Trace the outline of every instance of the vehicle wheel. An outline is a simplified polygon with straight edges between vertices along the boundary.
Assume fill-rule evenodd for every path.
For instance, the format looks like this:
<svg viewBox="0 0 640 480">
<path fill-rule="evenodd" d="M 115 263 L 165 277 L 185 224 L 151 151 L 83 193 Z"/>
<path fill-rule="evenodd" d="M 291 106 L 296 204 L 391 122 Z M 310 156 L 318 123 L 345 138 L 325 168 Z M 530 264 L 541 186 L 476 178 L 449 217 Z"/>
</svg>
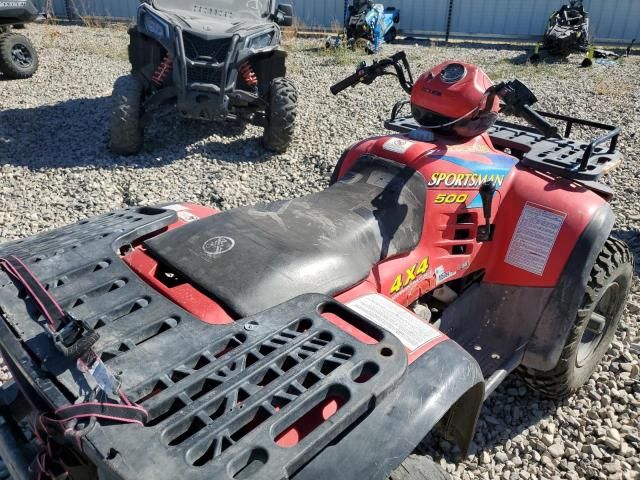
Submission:
<svg viewBox="0 0 640 480">
<path fill-rule="evenodd" d="M 295 87 L 288 79 L 280 77 L 273 80 L 270 85 L 269 94 L 269 103 L 266 113 L 266 124 L 263 137 L 263 142 L 266 148 L 272 151 L 279 153 L 285 152 L 291 142 L 293 136 L 297 111 L 297 99 L 298 95 Z"/>
<path fill-rule="evenodd" d="M 38 67 L 38 56 L 32 44 L 28 38 L 23 35 L 14 33 L 5 33 L 0 36 L 0 71 L 5 75 L 11 78 L 18 79 L 25 79 L 31 77 L 36 71 Z"/>
<path fill-rule="evenodd" d="M 122 155 L 132 155 L 138 153 L 142 148 L 143 144 L 142 103 L 143 85 L 134 76 L 128 75 L 117 79 L 114 85 L 112 99 L 111 130 L 109 148 L 114 153 Z"/>
<path fill-rule="evenodd" d="M 586 382 L 604 356 L 610 345 L 623 312 L 630 288 L 633 271 L 633 262 L 631 253 L 625 243 L 611 237 L 606 242 L 592 269 L 583 299 L 557 365 L 549 371 L 544 372 L 529 368 L 523 369 L 524 379 L 531 387 L 551 398 L 563 398 L 575 392 Z"/>
</svg>

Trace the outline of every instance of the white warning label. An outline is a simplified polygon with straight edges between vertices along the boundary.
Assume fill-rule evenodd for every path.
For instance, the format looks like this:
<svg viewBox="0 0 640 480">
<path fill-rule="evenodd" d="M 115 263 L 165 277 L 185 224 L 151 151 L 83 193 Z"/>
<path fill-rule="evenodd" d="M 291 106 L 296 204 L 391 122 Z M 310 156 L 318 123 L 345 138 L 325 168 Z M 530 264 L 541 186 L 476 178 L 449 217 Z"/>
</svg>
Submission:
<svg viewBox="0 0 640 480">
<path fill-rule="evenodd" d="M 401 154 L 403 154 L 416 143 L 414 142 L 397 137 L 393 137 L 384 143 L 383 148 L 385 150 Z"/>
<path fill-rule="evenodd" d="M 368 294 L 346 304 L 353 310 L 397 337 L 409 350 L 413 351 L 428 342 L 441 336 L 440 332 L 401 306 L 381 294 Z"/>
<path fill-rule="evenodd" d="M 174 204 L 162 207 L 167 210 L 172 210 L 178 212 L 187 210 L 189 209 L 185 206 L 180 204 Z"/>
<path fill-rule="evenodd" d="M 541 276 L 543 273 L 561 227 L 566 217 L 565 213 L 546 210 L 528 202 L 523 209 L 505 258 L 506 263 Z"/>
</svg>

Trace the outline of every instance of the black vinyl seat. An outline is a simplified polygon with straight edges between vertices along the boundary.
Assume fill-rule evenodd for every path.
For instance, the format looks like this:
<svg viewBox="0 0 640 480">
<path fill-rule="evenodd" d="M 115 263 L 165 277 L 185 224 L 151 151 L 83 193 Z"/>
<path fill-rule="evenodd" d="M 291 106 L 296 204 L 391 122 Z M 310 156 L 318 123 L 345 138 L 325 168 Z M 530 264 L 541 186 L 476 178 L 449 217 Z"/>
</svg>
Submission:
<svg viewBox="0 0 640 480">
<path fill-rule="evenodd" d="M 252 315 L 304 293 L 320 293 L 331 295 L 347 289 L 366 278 L 373 266 L 383 259 L 410 251 L 417 245 L 421 237 L 426 195 L 426 184 L 423 176 L 410 168 L 382 158 L 363 156 L 346 176 L 326 190 L 298 198 L 231 210 L 191 223 L 148 240 L 146 246 L 152 255 L 169 268 L 185 277 L 202 290 L 242 317 Z"/>
</svg>

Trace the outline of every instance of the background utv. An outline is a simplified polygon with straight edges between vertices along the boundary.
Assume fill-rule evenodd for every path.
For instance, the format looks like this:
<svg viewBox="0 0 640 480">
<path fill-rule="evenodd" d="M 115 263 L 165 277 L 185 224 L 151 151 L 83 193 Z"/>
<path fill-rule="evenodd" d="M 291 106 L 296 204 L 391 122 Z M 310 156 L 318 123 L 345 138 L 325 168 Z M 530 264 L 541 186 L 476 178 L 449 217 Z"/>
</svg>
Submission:
<svg viewBox="0 0 640 480">
<path fill-rule="evenodd" d="M 274 152 L 284 152 L 291 142 L 296 114 L 297 91 L 286 77 L 285 52 L 280 46 L 281 34 L 279 26 L 291 26 L 293 10 L 290 5 L 280 5 L 274 0 L 202 0 L 196 5 L 185 0 L 149 0 L 140 5 L 137 15 L 137 25 L 130 30 L 129 56 L 132 67 L 131 75 L 120 77 L 114 85 L 110 148 L 116 154 L 133 155 L 142 149 L 144 124 L 156 115 L 174 107 L 184 117 L 206 120 L 236 119 L 242 122 L 251 121 L 264 126 L 263 144 Z"/>
<path fill-rule="evenodd" d="M 38 57 L 35 49 L 29 39 L 25 36 L 11 31 L 11 27 L 22 27 L 27 23 L 35 21 L 38 16 L 38 10 L 35 4 L 30 0 L 0 2 L 0 71 L 5 77 L 16 79 L 25 79 L 31 77 L 36 71 L 38 67 Z"/>
</svg>

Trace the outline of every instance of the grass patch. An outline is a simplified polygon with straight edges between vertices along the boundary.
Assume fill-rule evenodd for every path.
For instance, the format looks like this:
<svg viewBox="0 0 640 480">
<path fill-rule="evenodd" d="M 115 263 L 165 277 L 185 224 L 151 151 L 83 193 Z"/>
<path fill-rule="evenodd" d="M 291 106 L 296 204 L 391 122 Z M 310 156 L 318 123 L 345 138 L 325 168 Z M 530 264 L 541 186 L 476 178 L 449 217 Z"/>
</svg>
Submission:
<svg viewBox="0 0 640 480">
<path fill-rule="evenodd" d="M 354 66 L 363 61 L 369 61 L 370 57 L 363 49 L 353 49 L 345 47 L 331 48 L 324 48 L 324 39 L 322 45 L 315 49 L 311 49 L 310 52 L 311 53 L 324 61 L 324 66 L 337 66 L 354 65 Z"/>
</svg>

